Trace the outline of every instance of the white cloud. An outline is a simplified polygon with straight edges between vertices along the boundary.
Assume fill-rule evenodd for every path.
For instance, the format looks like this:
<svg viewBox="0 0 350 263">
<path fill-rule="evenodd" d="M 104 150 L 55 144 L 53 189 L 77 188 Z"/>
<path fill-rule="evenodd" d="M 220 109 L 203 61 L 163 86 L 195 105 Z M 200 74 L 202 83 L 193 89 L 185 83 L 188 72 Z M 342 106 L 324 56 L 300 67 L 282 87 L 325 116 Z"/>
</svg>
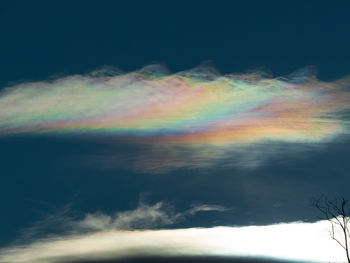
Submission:
<svg viewBox="0 0 350 263">
<path fill-rule="evenodd" d="M 329 237 L 330 226 L 328 221 L 321 221 L 314 223 L 306 223 L 298 222 L 265 226 L 229 227 L 196 228 L 184 229 L 160 230 L 155 228 L 173 224 L 199 212 L 218 211 L 225 211 L 229 209 L 218 205 L 198 204 L 187 210 L 176 213 L 174 208 L 161 201 L 152 205 L 141 203 L 136 209 L 117 213 L 113 215 L 108 215 L 101 213 L 87 214 L 83 219 L 77 220 L 69 212 L 69 206 L 60 213 L 50 216 L 26 231 L 31 234 L 25 243 L 10 246 L 0 249 L 0 262 L 9 263 L 57 263 L 77 259 L 110 259 L 137 256 L 174 256 L 178 255 L 189 256 L 203 255 L 224 256 L 257 256 L 296 260 L 302 260 L 319 262 L 340 261 L 344 260 L 344 252 L 340 246 Z M 45 231 L 40 229 L 40 224 L 47 230 L 52 228 L 53 224 L 62 234 L 42 236 Z M 40 232 L 41 238 L 37 237 L 34 232 Z"/>
<path fill-rule="evenodd" d="M 64 262 L 68 259 L 108 259 L 142 255 L 208 255 L 241 256 L 261 256 L 295 260 L 305 260 L 311 262 L 343 261 L 345 255 L 342 249 L 333 241 L 329 237 L 329 222 L 323 221 L 313 223 L 295 223 L 264 226 L 232 227 L 198 228 L 186 229 L 127 231 L 115 230 L 76 235 L 65 235 L 58 237 L 39 240 L 27 245 L 3 248 L 0 252 L 0 261 L 6 263 L 51 263 Z M 105 221 L 101 218 L 94 221 L 104 225 Z"/>
</svg>

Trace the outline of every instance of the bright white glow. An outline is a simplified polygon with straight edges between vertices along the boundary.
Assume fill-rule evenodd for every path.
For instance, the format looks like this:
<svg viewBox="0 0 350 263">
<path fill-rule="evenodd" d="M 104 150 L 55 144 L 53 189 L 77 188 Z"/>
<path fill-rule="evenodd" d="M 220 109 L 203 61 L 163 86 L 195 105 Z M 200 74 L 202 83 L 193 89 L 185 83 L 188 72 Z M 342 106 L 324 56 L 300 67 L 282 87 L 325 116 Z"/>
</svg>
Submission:
<svg viewBox="0 0 350 263">
<path fill-rule="evenodd" d="M 88 257 L 97 259 L 116 258 L 140 255 L 207 255 L 260 256 L 296 260 L 303 260 L 313 262 L 325 262 L 334 261 L 341 262 L 345 260 L 345 254 L 341 247 L 329 237 L 330 222 L 324 221 L 313 223 L 295 223 L 264 226 L 200 228 L 167 230 L 121 231 L 112 231 L 90 234 L 65 236 L 37 241 L 25 246 L 4 248 L 0 252 L 0 262 L 13 263 L 44 263 L 57 262 L 58 258 L 63 257 L 71 259 Z"/>
</svg>

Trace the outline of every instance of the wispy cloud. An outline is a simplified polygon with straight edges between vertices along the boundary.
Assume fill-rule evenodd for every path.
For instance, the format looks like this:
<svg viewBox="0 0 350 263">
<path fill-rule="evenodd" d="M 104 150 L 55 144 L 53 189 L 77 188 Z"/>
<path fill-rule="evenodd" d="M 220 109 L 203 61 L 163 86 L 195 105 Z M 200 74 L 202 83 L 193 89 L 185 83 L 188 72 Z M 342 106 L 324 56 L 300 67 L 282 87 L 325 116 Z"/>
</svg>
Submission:
<svg viewBox="0 0 350 263">
<path fill-rule="evenodd" d="M 146 229 L 154 229 L 167 226 L 186 220 L 186 217 L 195 215 L 199 212 L 208 212 L 213 211 L 222 212 L 231 210 L 231 209 L 220 205 L 198 204 L 193 204 L 189 209 L 179 212 L 171 205 L 164 202 L 158 202 L 152 205 L 140 202 L 137 208 L 130 210 L 120 211 L 110 215 L 102 212 L 90 213 L 85 214 L 83 217 L 79 216 L 72 209 L 70 204 L 62 209 L 45 215 L 40 221 L 36 222 L 31 226 L 21 231 L 21 236 L 16 243 L 25 243 L 33 239 L 38 239 L 43 238 L 48 235 L 53 236 L 64 234 L 78 234 L 105 231 L 139 230 Z"/>
<path fill-rule="evenodd" d="M 322 82 L 305 70 L 293 75 L 282 78 L 268 78 L 255 73 L 236 75 L 221 75 L 209 69 L 198 69 L 166 75 L 159 67 L 152 66 L 139 71 L 125 74 L 104 74 L 74 75 L 52 81 L 30 82 L 6 88 L 0 94 L 0 131 L 1 135 L 16 134 L 53 134 L 57 136 L 77 134 L 83 134 L 87 136 L 107 136 L 111 139 L 140 145 L 147 152 L 129 158 L 134 158 L 135 167 L 149 171 L 159 171 L 176 168 L 195 168 L 216 163 L 234 153 L 242 163 L 249 162 L 248 166 L 258 165 L 263 159 L 260 145 L 273 142 L 296 143 L 320 143 L 332 141 L 340 135 L 348 133 L 348 121 L 346 117 L 350 105 L 349 78 L 331 82 Z M 258 153 L 259 157 L 251 157 L 251 149 Z M 272 151 L 278 155 L 282 151 Z"/>
<path fill-rule="evenodd" d="M 125 211 L 114 214 L 116 215 L 111 216 L 101 213 L 87 214 L 83 220 L 75 221 L 70 222 L 72 223 L 74 229 L 79 229 L 93 231 L 123 230 L 144 229 L 148 229 L 157 227 L 162 226 L 170 225 L 176 222 L 182 215 L 182 213 L 175 213 L 172 207 L 163 203 L 164 202 L 159 202 L 153 205 L 149 205 L 142 203 L 134 210 Z"/>
<path fill-rule="evenodd" d="M 94 231 L 125 230 L 148 229 L 170 225 L 175 223 L 180 220 L 184 220 L 186 216 L 194 215 L 199 212 L 205 212 L 214 211 L 223 212 L 231 209 L 218 205 L 210 205 L 204 204 L 198 205 L 194 205 L 189 209 L 182 212 L 175 212 L 175 209 L 171 206 L 163 202 L 159 202 L 153 205 L 149 205 L 142 203 L 134 210 L 125 211 L 114 214 L 116 215 L 111 216 L 101 213 L 87 214 L 83 220 L 73 221 L 69 224 L 72 224 L 74 229 Z"/>
</svg>

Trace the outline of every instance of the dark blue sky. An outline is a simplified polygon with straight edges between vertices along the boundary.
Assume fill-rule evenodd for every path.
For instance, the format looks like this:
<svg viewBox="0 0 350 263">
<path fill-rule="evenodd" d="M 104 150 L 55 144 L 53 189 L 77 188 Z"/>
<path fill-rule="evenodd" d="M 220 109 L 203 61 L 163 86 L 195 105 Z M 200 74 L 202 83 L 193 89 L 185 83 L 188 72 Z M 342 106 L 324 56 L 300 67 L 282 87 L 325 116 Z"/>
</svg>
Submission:
<svg viewBox="0 0 350 263">
<path fill-rule="evenodd" d="M 126 1 L 122 3 L 118 1 L 55 1 L 9 1 L 0 5 L 0 89 L 21 81 L 53 79 L 63 75 L 83 74 L 104 66 L 112 66 L 124 71 L 132 71 L 153 63 L 164 64 L 171 73 L 189 69 L 208 62 L 223 74 L 258 69 L 270 71 L 275 76 L 285 75 L 309 65 L 316 67 L 320 80 L 334 80 L 350 73 L 350 1 Z M 349 143 L 333 143 L 321 151 L 303 153 L 303 157 L 289 155 L 288 160 L 275 158 L 274 162 L 253 171 L 245 171 L 217 166 L 202 170 L 176 170 L 164 175 L 130 172 L 116 167 L 105 169 L 88 165 L 87 156 L 98 154 L 105 156 L 113 150 L 118 154 L 138 152 L 125 142 L 110 146 L 102 139 L 63 138 L 32 136 L 0 137 L 0 203 L 2 210 L 0 220 L 0 245 L 4 245 L 20 236 L 21 231 L 47 214 L 54 213 L 71 203 L 78 216 L 99 211 L 106 213 L 136 208 L 140 199 L 153 203 L 161 200 L 174 205 L 178 211 L 186 210 L 191 204 L 198 203 L 218 204 L 235 208 L 225 213 L 212 212 L 204 217 L 199 214 L 169 227 L 264 224 L 297 220 L 315 220 L 316 211 L 310 210 L 311 200 L 323 193 L 330 195 L 345 194 L 349 183 Z"/>
<path fill-rule="evenodd" d="M 205 61 L 210 61 L 223 73 L 239 72 L 258 67 L 265 67 L 277 75 L 287 74 L 307 65 L 316 66 L 322 79 L 336 78 L 348 74 L 350 52 L 348 47 L 350 43 L 349 30 L 348 1 L 221 1 L 217 3 L 205 1 L 179 1 L 168 3 L 161 1 L 129 1 L 125 3 L 106 1 L 98 4 L 85 1 L 50 3 L 39 1 L 31 3 L 13 1 L 9 4 L 2 4 L 1 11 L 1 83 L 26 79 L 44 79 L 52 75 L 61 73 L 66 74 L 87 72 L 103 65 L 112 65 L 126 71 L 138 69 L 153 62 L 164 63 L 172 72 L 191 68 Z"/>
</svg>

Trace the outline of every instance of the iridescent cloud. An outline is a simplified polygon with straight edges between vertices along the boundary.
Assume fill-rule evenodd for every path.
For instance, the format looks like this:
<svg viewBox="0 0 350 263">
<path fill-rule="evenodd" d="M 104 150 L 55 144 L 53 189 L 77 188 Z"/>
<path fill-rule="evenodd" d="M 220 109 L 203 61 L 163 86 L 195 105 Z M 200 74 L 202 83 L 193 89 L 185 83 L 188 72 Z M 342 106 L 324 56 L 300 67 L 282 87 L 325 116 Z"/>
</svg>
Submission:
<svg viewBox="0 0 350 263">
<path fill-rule="evenodd" d="M 125 74 L 102 74 L 76 75 L 50 81 L 24 83 L 3 89 L 0 95 L 0 133 L 4 135 L 13 134 L 43 134 L 66 135 L 77 134 L 105 136 L 153 147 L 152 152 L 167 152 L 165 159 L 169 159 L 169 166 L 185 167 L 197 165 L 192 162 L 171 157 L 181 155 L 181 151 L 197 152 L 201 163 L 218 159 L 229 149 L 241 149 L 251 145 L 269 142 L 313 143 L 329 142 L 337 136 L 348 132 L 347 122 L 343 117 L 350 107 L 349 77 L 333 82 L 323 82 L 316 79 L 314 75 L 307 73 L 307 69 L 288 77 L 270 78 L 254 73 L 235 75 L 221 75 L 209 70 L 198 69 L 172 74 L 165 74 L 160 67 L 151 66 L 138 71 Z"/>
</svg>

